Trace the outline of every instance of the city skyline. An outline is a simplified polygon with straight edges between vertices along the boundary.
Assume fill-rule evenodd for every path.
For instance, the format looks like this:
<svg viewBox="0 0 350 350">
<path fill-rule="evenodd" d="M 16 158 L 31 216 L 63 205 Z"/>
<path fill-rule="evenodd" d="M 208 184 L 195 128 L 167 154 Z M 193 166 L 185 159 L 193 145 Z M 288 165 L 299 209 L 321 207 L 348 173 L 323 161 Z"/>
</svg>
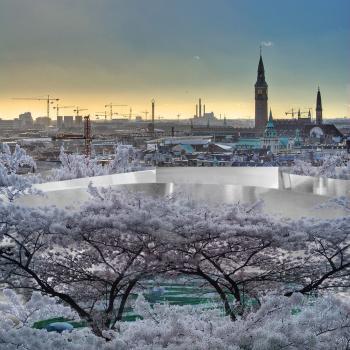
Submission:
<svg viewBox="0 0 350 350">
<path fill-rule="evenodd" d="M 324 118 L 349 116 L 350 94 L 349 62 L 350 54 L 348 42 L 350 27 L 348 16 L 350 5 L 347 0 L 339 0 L 332 4 L 327 1 L 297 1 L 282 4 L 271 0 L 265 2 L 263 8 L 259 1 L 242 2 L 223 0 L 215 4 L 209 1 L 179 1 L 172 3 L 158 0 L 142 1 L 78 1 L 3 0 L 0 7 L 0 119 L 15 118 L 20 113 L 30 110 L 35 117 L 47 115 L 45 102 L 13 101 L 12 97 L 42 97 L 48 93 L 60 99 L 63 105 L 78 105 L 93 116 L 95 112 L 102 112 L 107 103 L 128 104 L 136 115 L 151 109 L 151 98 L 156 99 L 156 115 L 168 118 L 188 118 L 194 115 L 196 101 L 200 96 L 207 107 L 207 112 L 214 111 L 217 117 L 237 118 L 254 117 L 254 87 L 259 56 L 259 46 L 262 45 L 267 82 L 269 86 L 269 104 L 276 118 L 285 117 L 284 113 L 292 108 L 312 108 L 315 117 L 316 94 L 318 85 L 322 91 Z M 129 107 L 118 111 L 128 115 Z"/>
</svg>

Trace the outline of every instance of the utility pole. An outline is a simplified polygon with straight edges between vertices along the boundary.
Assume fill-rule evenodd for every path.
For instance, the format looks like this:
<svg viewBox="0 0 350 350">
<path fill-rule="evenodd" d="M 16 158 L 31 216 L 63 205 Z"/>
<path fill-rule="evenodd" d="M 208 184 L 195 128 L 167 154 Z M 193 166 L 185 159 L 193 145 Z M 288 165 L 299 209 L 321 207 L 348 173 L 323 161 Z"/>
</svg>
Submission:
<svg viewBox="0 0 350 350">
<path fill-rule="evenodd" d="M 149 112 L 147 110 L 140 113 L 146 114 L 145 115 L 145 120 L 147 120 L 147 116 Z"/>
</svg>

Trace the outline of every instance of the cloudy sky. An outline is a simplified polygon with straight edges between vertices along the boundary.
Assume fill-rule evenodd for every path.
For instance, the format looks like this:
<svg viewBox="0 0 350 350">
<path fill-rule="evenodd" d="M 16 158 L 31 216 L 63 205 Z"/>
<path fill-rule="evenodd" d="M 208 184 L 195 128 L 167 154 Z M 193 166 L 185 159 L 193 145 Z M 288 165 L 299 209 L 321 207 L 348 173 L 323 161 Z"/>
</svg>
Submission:
<svg viewBox="0 0 350 350">
<path fill-rule="evenodd" d="M 40 97 L 49 93 L 61 99 L 63 105 L 78 105 L 92 113 L 104 111 L 104 105 L 110 102 L 132 106 L 136 113 L 150 109 L 150 99 L 155 98 L 157 102 L 157 115 L 175 118 L 179 112 L 183 118 L 194 114 L 196 99 L 201 96 L 209 110 L 230 117 L 252 117 L 254 113 L 254 89 L 260 44 L 263 43 L 263 55 L 269 91 L 269 103 L 276 117 L 282 117 L 288 109 L 314 107 L 318 84 L 321 89 L 325 114 L 329 117 L 350 116 L 350 0 L 344 0 L 174 0 L 0 0 L 0 118 L 12 118 L 29 109 L 36 116 L 45 115 L 45 106 L 43 102 L 14 101 L 12 97 Z"/>
</svg>

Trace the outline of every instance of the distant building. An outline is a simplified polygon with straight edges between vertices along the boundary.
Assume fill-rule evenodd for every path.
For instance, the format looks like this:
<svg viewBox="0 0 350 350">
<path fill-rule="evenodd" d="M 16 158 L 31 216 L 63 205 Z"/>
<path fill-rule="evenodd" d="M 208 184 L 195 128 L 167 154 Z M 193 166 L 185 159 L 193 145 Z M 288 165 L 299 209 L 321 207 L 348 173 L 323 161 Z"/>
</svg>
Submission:
<svg viewBox="0 0 350 350">
<path fill-rule="evenodd" d="M 73 116 L 64 116 L 64 127 L 67 128 L 72 128 L 73 126 Z"/>
<path fill-rule="evenodd" d="M 316 124 L 322 124 L 323 120 L 322 119 L 322 106 L 321 95 L 319 87 L 318 88 L 318 89 L 316 101 Z"/>
<path fill-rule="evenodd" d="M 51 124 L 51 118 L 47 117 L 37 117 L 35 121 L 36 126 L 38 126 L 46 128 L 50 126 Z"/>
<path fill-rule="evenodd" d="M 263 131 L 265 127 L 268 120 L 268 84 L 266 83 L 265 76 L 264 66 L 261 54 L 260 53 L 260 58 L 258 66 L 257 79 L 255 86 L 255 128 L 258 132 Z"/>
<path fill-rule="evenodd" d="M 316 122 L 311 121 L 311 114 L 310 109 L 307 117 L 303 117 L 299 110 L 297 119 L 274 119 L 273 121 L 274 127 L 279 137 L 290 138 L 294 138 L 298 129 L 299 139 L 307 140 L 312 143 L 332 143 L 343 137 L 342 133 L 338 130 L 334 124 L 323 124 L 323 113 L 321 95 L 320 89 L 318 88 L 316 99 Z M 258 66 L 257 80 L 255 84 L 255 131 L 257 135 L 262 134 L 267 123 L 268 109 L 268 86 L 265 79 L 265 73 L 264 66 L 261 54 Z"/>
<path fill-rule="evenodd" d="M 63 117 L 61 116 L 57 116 L 57 118 L 56 125 L 58 129 L 63 128 Z"/>
<path fill-rule="evenodd" d="M 0 129 L 3 130 L 11 130 L 15 128 L 15 121 L 13 120 L 6 120 L 0 119 Z"/>
<path fill-rule="evenodd" d="M 271 109 L 270 108 L 270 113 L 268 122 L 267 122 L 263 137 L 262 137 L 261 141 L 261 145 L 263 149 L 268 149 L 271 153 L 276 154 L 282 151 L 285 151 L 291 149 L 292 145 L 295 141 L 286 137 L 280 137 L 277 132 L 274 125 L 274 122 Z"/>
<path fill-rule="evenodd" d="M 267 122 L 263 137 L 261 141 L 262 145 L 262 148 L 265 148 L 269 150 L 274 154 L 278 152 L 280 147 L 279 146 L 279 139 L 277 135 L 277 133 L 274 126 L 272 114 L 271 109 L 270 110 L 270 114 L 268 122 Z"/>
<path fill-rule="evenodd" d="M 83 117 L 79 115 L 78 115 L 76 116 L 75 117 L 75 126 L 81 126 L 83 122 Z"/>
<path fill-rule="evenodd" d="M 33 127 L 33 120 L 32 116 L 30 112 L 26 112 L 22 114 L 20 114 L 18 119 L 19 123 L 18 123 L 19 128 L 24 129 L 29 129 Z"/>
</svg>

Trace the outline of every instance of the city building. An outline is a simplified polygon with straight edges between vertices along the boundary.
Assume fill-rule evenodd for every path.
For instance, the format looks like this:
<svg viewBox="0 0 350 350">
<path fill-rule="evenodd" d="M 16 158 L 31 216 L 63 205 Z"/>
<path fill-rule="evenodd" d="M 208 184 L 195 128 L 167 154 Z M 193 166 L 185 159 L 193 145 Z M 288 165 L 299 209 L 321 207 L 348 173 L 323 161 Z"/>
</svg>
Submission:
<svg viewBox="0 0 350 350">
<path fill-rule="evenodd" d="M 19 115 L 18 122 L 18 124 L 19 128 L 24 129 L 29 129 L 33 127 L 33 120 L 32 116 L 30 112 L 26 112 L 24 113 Z"/>
<path fill-rule="evenodd" d="M 322 124 L 322 106 L 321 95 L 319 87 L 318 88 L 316 103 L 316 124 Z"/>
<path fill-rule="evenodd" d="M 258 66 L 257 79 L 255 86 L 255 128 L 257 132 L 261 132 L 265 127 L 268 120 L 268 84 L 266 83 L 264 66 L 261 53 L 260 52 L 260 57 Z"/>
<path fill-rule="evenodd" d="M 56 125 L 58 129 L 63 128 L 63 117 L 61 116 L 57 116 L 57 118 Z"/>
<path fill-rule="evenodd" d="M 82 126 L 83 122 L 83 117 L 79 115 L 78 115 L 76 116 L 75 117 L 75 126 Z"/>
<path fill-rule="evenodd" d="M 64 116 L 64 128 L 72 128 L 74 126 L 73 121 L 73 116 Z"/>
<path fill-rule="evenodd" d="M 303 117 L 299 109 L 297 113 L 297 118 L 294 118 L 294 113 L 292 112 L 292 118 L 274 119 L 273 124 L 276 132 L 279 137 L 290 138 L 294 138 L 298 129 L 299 138 L 303 138 L 304 142 L 319 143 L 327 143 L 329 144 L 341 142 L 343 135 L 334 124 L 328 124 L 323 122 L 323 115 L 322 102 L 320 88 L 318 87 L 316 99 L 316 120 L 312 121 L 310 109 L 307 116 L 308 117 Z M 257 135 L 262 134 L 264 129 L 267 124 L 268 108 L 268 86 L 266 82 L 264 65 L 261 52 L 258 67 L 257 80 L 255 84 L 255 131 Z"/>
<path fill-rule="evenodd" d="M 51 124 L 51 118 L 50 118 L 46 116 L 44 117 L 37 117 L 35 121 L 35 125 L 41 127 L 46 128 L 50 126 Z"/>
</svg>

